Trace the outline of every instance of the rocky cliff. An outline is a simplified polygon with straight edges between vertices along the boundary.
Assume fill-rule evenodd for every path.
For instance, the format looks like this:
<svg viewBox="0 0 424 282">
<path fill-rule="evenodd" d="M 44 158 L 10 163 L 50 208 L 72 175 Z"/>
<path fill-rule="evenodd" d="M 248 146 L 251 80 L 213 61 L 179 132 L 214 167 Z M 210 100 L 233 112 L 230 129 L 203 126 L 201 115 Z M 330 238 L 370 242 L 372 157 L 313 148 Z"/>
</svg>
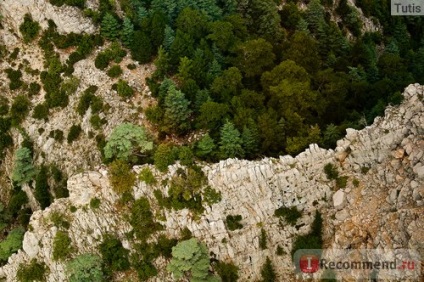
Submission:
<svg viewBox="0 0 424 282">
<path fill-rule="evenodd" d="M 400 106 L 387 108 L 384 117 L 376 118 L 374 124 L 359 131 L 348 129 L 346 137 L 338 141 L 336 150 L 324 150 L 314 144 L 296 157 L 282 156 L 278 159 L 268 158 L 257 161 L 231 159 L 215 164 L 200 164 L 208 179 L 209 185 L 222 193 L 222 200 L 218 203 L 208 206 L 201 216 L 196 216 L 186 209 L 179 211 L 160 210 L 153 194 L 153 189 L 160 189 L 166 194 L 169 187 L 162 180 L 172 178 L 180 165 L 171 166 L 167 174 L 162 174 L 151 167 L 159 184 L 150 186 L 139 180 L 133 188 L 133 195 L 136 199 L 143 196 L 150 200 L 156 219 L 166 227 L 162 233 L 175 238 L 186 226 L 195 237 L 206 243 L 217 259 L 234 262 L 239 268 L 240 281 L 254 281 L 260 278 L 260 269 L 267 255 L 271 258 L 278 273 L 278 282 L 293 279 L 293 269 L 289 255 L 295 236 L 308 233 L 316 210 L 322 211 L 324 221 L 324 246 L 343 249 L 350 248 L 372 248 L 387 249 L 414 248 L 424 255 L 424 138 L 424 87 L 416 84 L 408 86 L 403 94 L 405 100 Z M 52 213 L 60 213 L 70 224 L 69 231 L 76 254 L 96 251 L 104 233 L 114 233 L 123 240 L 124 248 L 133 249 L 124 235 L 131 228 L 118 202 L 119 197 L 111 190 L 106 168 L 98 167 L 94 170 L 77 174 L 68 179 L 69 198 L 56 200 L 47 210 L 35 212 L 31 218 L 29 231 L 25 234 L 23 249 L 8 259 L 8 264 L 0 269 L 0 276 L 9 281 L 14 281 L 18 265 L 35 258 L 46 263 L 49 269 L 48 281 L 66 281 L 63 263 L 52 260 L 52 240 L 58 228 L 51 221 Z M 297 207 L 303 214 L 294 227 L 274 217 L 274 211 L 281 206 L 288 207 Z M 324 165 L 333 163 L 347 184 L 337 184 L 333 180 L 329 180 L 324 172 Z M 224 223 L 226 215 L 241 215 L 243 228 L 229 232 Z M 173 281 L 165 269 L 166 260 L 158 259 L 156 263 L 161 273 L 150 281 Z M 262 250 L 259 245 L 261 227 L 266 231 L 268 249 Z M 97 210 L 89 207 L 90 200 L 96 197 L 102 202 Z M 286 255 L 276 256 L 276 246 L 282 247 Z M 133 167 L 134 172 L 138 172 L 144 167 Z"/>
</svg>

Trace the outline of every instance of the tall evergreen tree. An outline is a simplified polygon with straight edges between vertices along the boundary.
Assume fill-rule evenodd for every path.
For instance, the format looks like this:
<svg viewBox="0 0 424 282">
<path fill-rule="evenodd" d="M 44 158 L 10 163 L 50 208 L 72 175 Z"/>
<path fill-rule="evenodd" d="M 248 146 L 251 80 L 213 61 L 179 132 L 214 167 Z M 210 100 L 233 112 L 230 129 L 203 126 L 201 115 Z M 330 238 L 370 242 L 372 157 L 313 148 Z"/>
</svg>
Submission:
<svg viewBox="0 0 424 282">
<path fill-rule="evenodd" d="M 110 13 L 106 13 L 102 20 L 101 25 L 101 34 L 106 38 L 110 40 L 114 40 L 118 38 L 120 33 L 120 26 L 118 22 L 115 17 L 111 14 Z"/>
<path fill-rule="evenodd" d="M 239 131 L 234 127 L 233 123 L 227 121 L 222 128 L 221 131 L 220 149 L 220 153 L 223 158 L 228 158 L 243 157 L 245 153 L 242 146 L 243 142 Z"/>
<path fill-rule="evenodd" d="M 123 44 L 128 47 L 132 45 L 134 34 L 134 27 L 130 19 L 126 17 L 125 17 L 123 22 L 123 26 L 121 34 L 121 39 Z"/>
<path fill-rule="evenodd" d="M 48 182 L 48 169 L 44 166 L 42 166 L 36 178 L 36 182 L 34 194 L 35 197 L 39 203 L 42 209 L 44 209 L 50 205 L 51 201 L 51 196 L 49 190 L 50 188 Z"/>
<path fill-rule="evenodd" d="M 165 49 L 165 50 L 169 52 L 172 44 L 174 42 L 175 38 L 175 33 L 173 29 L 168 25 L 166 25 L 164 32 L 164 37 L 163 46 Z"/>
<path fill-rule="evenodd" d="M 168 131 L 173 131 L 176 127 L 180 131 L 184 131 L 190 128 L 189 120 L 188 120 L 191 114 L 191 111 L 189 107 L 190 103 L 185 97 L 184 93 L 176 89 L 174 85 L 171 85 L 168 90 L 167 95 L 165 98 L 165 123 L 168 127 Z"/>
<path fill-rule="evenodd" d="M 18 184 L 19 185 L 21 185 L 28 182 L 33 179 L 36 174 L 36 171 L 32 163 L 32 156 L 31 152 L 28 148 L 24 147 L 18 149 L 15 153 L 15 163 L 12 175 L 12 180 Z"/>
</svg>

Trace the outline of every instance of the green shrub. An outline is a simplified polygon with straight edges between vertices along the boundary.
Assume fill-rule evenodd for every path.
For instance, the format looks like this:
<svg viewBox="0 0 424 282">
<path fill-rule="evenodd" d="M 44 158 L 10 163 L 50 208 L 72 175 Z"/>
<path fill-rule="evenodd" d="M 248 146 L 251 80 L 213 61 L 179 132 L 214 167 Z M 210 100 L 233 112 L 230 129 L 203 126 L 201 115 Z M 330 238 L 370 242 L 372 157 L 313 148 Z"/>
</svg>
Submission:
<svg viewBox="0 0 424 282">
<path fill-rule="evenodd" d="M 36 177 L 36 184 L 34 194 L 35 197 L 40 204 L 41 208 L 44 209 L 49 206 L 50 206 L 51 202 L 50 188 L 48 182 L 48 172 L 46 167 L 42 166 Z"/>
<path fill-rule="evenodd" d="M 272 282 L 276 281 L 276 274 L 273 266 L 271 261 L 268 256 L 265 262 L 261 269 L 261 272 L 262 278 L 261 282 Z"/>
<path fill-rule="evenodd" d="M 64 138 L 64 134 L 62 130 L 57 129 L 55 130 L 50 131 L 49 136 L 51 138 L 55 139 L 56 141 L 61 143 L 62 142 Z"/>
<path fill-rule="evenodd" d="M 15 162 L 14 167 L 12 173 L 12 180 L 18 184 L 18 185 L 22 185 L 32 180 L 36 176 L 36 171 L 32 163 L 32 154 L 31 150 L 25 147 L 22 147 L 15 151 L 15 158 L 14 156 Z"/>
<path fill-rule="evenodd" d="M 129 86 L 127 82 L 121 79 L 120 79 L 117 84 L 117 91 L 118 95 L 124 98 L 129 98 L 133 96 L 134 92 L 134 90 Z"/>
<path fill-rule="evenodd" d="M 108 67 L 110 59 L 108 55 L 103 52 L 101 52 L 96 56 L 95 61 L 95 67 L 101 70 L 103 70 Z"/>
<path fill-rule="evenodd" d="M 367 174 L 370 169 L 370 167 L 366 166 L 362 166 L 361 169 L 361 173 L 363 174 Z"/>
<path fill-rule="evenodd" d="M 93 107 L 94 101 L 96 104 L 100 104 L 100 109 L 98 109 L 98 105 L 96 105 L 96 112 L 100 111 L 103 105 L 101 99 L 102 98 L 98 98 L 94 95 L 98 88 L 97 86 L 91 85 L 84 91 L 79 100 L 79 102 L 77 107 L 77 111 L 82 117 L 91 105 L 92 107 L 92 112 L 94 113 Z"/>
<path fill-rule="evenodd" d="M 329 180 L 334 180 L 338 178 L 339 176 L 339 174 L 335 165 L 330 163 L 329 163 L 324 166 L 324 171 L 326 175 Z"/>
<path fill-rule="evenodd" d="M 232 231 L 243 228 L 243 225 L 239 222 L 242 220 L 242 216 L 240 215 L 234 215 L 236 216 L 231 215 L 227 215 L 225 222 L 227 227 L 230 231 Z"/>
<path fill-rule="evenodd" d="M 193 237 L 192 232 L 186 227 L 184 227 L 181 231 L 180 236 L 180 240 L 187 240 Z"/>
<path fill-rule="evenodd" d="M 55 211 L 50 214 L 50 219 L 53 224 L 58 228 L 60 228 L 69 229 L 70 225 L 70 224 L 67 217 L 65 215 Z"/>
<path fill-rule="evenodd" d="M 217 191 L 209 186 L 207 186 L 204 190 L 202 194 L 202 198 L 204 202 L 209 203 L 207 204 L 212 205 L 221 201 L 222 199 L 222 195 L 220 191 L 217 192 Z"/>
<path fill-rule="evenodd" d="M 18 125 L 25 119 L 29 112 L 31 103 L 27 97 L 22 95 L 18 95 L 14 100 L 10 110 L 10 116 L 12 120 L 12 124 L 14 125 Z"/>
<path fill-rule="evenodd" d="M 16 60 L 19 54 L 20 50 L 20 48 L 16 47 L 15 47 L 12 53 L 11 53 L 9 58 L 13 61 Z"/>
<path fill-rule="evenodd" d="M 103 241 L 100 245 L 99 248 L 105 267 L 106 271 L 111 274 L 115 271 L 123 271 L 129 269 L 130 266 L 128 258 L 129 250 L 123 248 L 121 241 L 115 237 L 109 234 L 106 234 L 103 239 Z"/>
<path fill-rule="evenodd" d="M 322 249 L 323 240 L 322 239 L 322 231 L 323 225 L 321 213 L 317 211 L 313 222 L 311 227 L 311 231 L 309 234 L 298 236 L 295 240 L 293 244 L 292 251 L 292 256 L 297 250 L 302 249 Z"/>
<path fill-rule="evenodd" d="M 120 194 L 131 191 L 131 189 L 135 183 L 136 179 L 136 176 L 127 163 L 121 160 L 115 160 L 110 164 L 109 169 L 109 179 L 111 184 L 114 191 Z"/>
<path fill-rule="evenodd" d="M 14 215 L 16 215 L 18 212 L 22 207 L 23 206 L 28 203 L 28 198 L 25 192 L 21 190 L 18 190 L 20 191 L 14 193 L 9 201 L 7 209 L 9 214 Z"/>
<path fill-rule="evenodd" d="M 47 273 L 47 268 L 45 264 L 43 263 L 38 263 L 36 259 L 32 259 L 30 263 L 27 265 L 21 263 L 18 268 L 17 274 L 17 278 L 19 282 L 28 282 L 41 281 L 45 281 L 45 277 Z"/>
<path fill-rule="evenodd" d="M 44 104 L 39 104 L 34 108 L 32 117 L 39 120 L 47 120 L 49 116 L 49 109 L 47 105 L 43 103 Z"/>
<path fill-rule="evenodd" d="M 7 115 L 9 111 L 9 102 L 7 98 L 2 96 L 0 96 L 0 116 Z"/>
<path fill-rule="evenodd" d="M 23 39 L 25 43 L 29 43 L 30 42 L 36 38 L 38 34 L 40 29 L 40 25 L 35 20 L 34 22 L 30 14 L 26 13 L 24 17 L 24 22 L 20 25 L 19 29 L 23 37 Z"/>
<path fill-rule="evenodd" d="M 119 65 L 115 65 L 113 66 L 107 71 L 107 75 L 112 78 L 115 78 L 120 76 L 123 72 L 120 66 Z"/>
<path fill-rule="evenodd" d="M 85 5 L 85 0 L 49 0 L 51 4 L 56 6 L 60 7 L 65 4 L 65 5 L 77 7 L 83 9 Z"/>
<path fill-rule="evenodd" d="M 66 265 L 67 272 L 69 276 L 69 282 L 86 282 L 88 281 L 93 282 L 103 282 L 107 281 L 103 272 L 102 267 L 102 259 L 98 255 L 90 254 L 83 254 L 77 256 Z"/>
<path fill-rule="evenodd" d="M 194 155 L 191 149 L 190 148 L 186 146 L 183 146 L 178 148 L 178 159 L 180 160 L 180 164 L 186 166 L 192 165 L 194 160 Z"/>
<path fill-rule="evenodd" d="M 157 181 L 149 167 L 146 167 L 142 169 L 139 174 L 139 180 L 143 181 L 147 184 L 149 185 L 153 185 L 157 183 Z"/>
<path fill-rule="evenodd" d="M 154 154 L 154 163 L 157 169 L 162 172 L 166 172 L 168 170 L 168 166 L 174 164 L 175 162 L 176 157 L 173 150 L 173 146 L 169 144 L 165 144 L 161 143 L 157 148 Z"/>
<path fill-rule="evenodd" d="M 77 209 L 76 207 L 72 205 L 70 208 L 70 210 L 73 214 L 74 213 L 78 210 Z"/>
<path fill-rule="evenodd" d="M 238 272 L 239 268 L 231 262 L 227 263 L 219 261 L 216 265 L 215 269 L 217 273 L 221 278 L 222 282 L 235 282 L 237 281 L 239 277 Z"/>
<path fill-rule="evenodd" d="M 29 85 L 28 94 L 29 96 L 33 96 L 39 93 L 41 89 L 41 87 L 38 83 L 34 82 L 31 82 Z"/>
<path fill-rule="evenodd" d="M 267 249 L 267 236 L 266 232 L 262 227 L 261 229 L 261 233 L 259 239 L 259 245 L 262 250 Z"/>
<path fill-rule="evenodd" d="M 5 71 L 9 80 L 10 80 L 9 87 L 10 90 L 14 90 L 18 89 L 23 85 L 23 81 L 21 80 L 22 76 L 22 72 L 18 69 L 19 70 L 14 70 L 10 68 L 8 69 L 5 70 Z"/>
<path fill-rule="evenodd" d="M 133 70 L 136 69 L 137 66 L 134 64 L 128 64 L 127 67 L 129 70 Z"/>
<path fill-rule="evenodd" d="M 67 232 L 62 231 L 58 230 L 53 240 L 53 250 L 52 254 L 53 260 L 62 260 L 66 259 L 73 249 L 71 244 L 72 242 Z"/>
<path fill-rule="evenodd" d="M 99 208 L 101 202 L 100 199 L 99 199 L 95 197 L 96 198 L 92 198 L 90 201 L 90 206 L 92 209 L 96 209 Z"/>
<path fill-rule="evenodd" d="M 90 123 L 94 129 L 100 129 L 103 124 L 103 120 L 101 119 L 99 115 L 95 114 L 90 117 Z"/>
<path fill-rule="evenodd" d="M 336 186 L 339 188 L 345 188 L 347 184 L 348 177 L 346 176 L 341 176 L 337 178 L 336 181 Z"/>
<path fill-rule="evenodd" d="M 354 178 L 352 181 L 353 186 L 357 188 L 358 186 L 359 188 L 360 183 L 358 179 Z"/>
<path fill-rule="evenodd" d="M 6 239 L 1 242 L 0 243 L 0 264 L 2 265 L 7 262 L 8 258 L 14 253 L 15 253 L 22 247 L 22 243 L 25 231 L 23 228 L 19 227 L 10 231 L 6 238 Z"/>
<path fill-rule="evenodd" d="M 144 242 L 148 239 L 150 235 L 157 231 L 162 229 L 161 225 L 153 220 L 154 218 L 153 214 L 151 210 L 150 204 L 147 198 L 143 197 L 135 201 L 131 209 L 131 213 L 129 222 L 133 228 L 134 233 L 137 239 Z"/>
<path fill-rule="evenodd" d="M 69 144 L 76 140 L 77 140 L 80 135 L 82 131 L 82 130 L 80 125 L 72 125 L 70 129 L 67 137 L 67 141 Z"/>
<path fill-rule="evenodd" d="M 278 244 L 276 251 L 276 255 L 281 256 L 285 254 L 286 254 L 283 248 L 279 245 Z"/>
<path fill-rule="evenodd" d="M 285 207 L 281 207 L 276 210 L 275 209 L 274 215 L 278 217 L 284 217 L 288 224 L 295 225 L 297 221 L 302 215 L 302 213 L 298 211 L 296 207 L 294 206 L 290 208 Z"/>
</svg>

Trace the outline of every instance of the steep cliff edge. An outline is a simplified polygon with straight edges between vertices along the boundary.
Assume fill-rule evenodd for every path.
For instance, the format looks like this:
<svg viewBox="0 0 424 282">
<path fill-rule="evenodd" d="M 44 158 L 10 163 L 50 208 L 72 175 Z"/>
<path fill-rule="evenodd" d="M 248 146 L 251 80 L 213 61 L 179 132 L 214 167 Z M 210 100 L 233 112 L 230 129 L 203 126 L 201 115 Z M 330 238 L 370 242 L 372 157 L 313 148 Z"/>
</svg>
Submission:
<svg viewBox="0 0 424 282">
<path fill-rule="evenodd" d="M 149 185 L 139 180 L 133 188 L 133 195 L 136 199 L 142 196 L 149 198 L 157 219 L 165 228 L 161 233 L 175 238 L 185 226 L 192 232 L 193 236 L 203 241 L 219 260 L 232 261 L 239 267 L 240 281 L 253 281 L 260 278 L 260 269 L 267 255 L 271 258 L 278 274 L 278 281 L 292 277 L 292 267 L 290 255 L 276 256 L 276 246 L 282 247 L 285 253 L 290 254 L 294 237 L 308 232 L 316 210 L 322 211 L 324 219 L 324 246 L 340 248 L 381 248 L 385 249 L 412 248 L 424 254 L 424 156 L 424 110 L 423 103 L 424 87 L 416 84 L 408 86 L 404 93 L 404 101 L 400 106 L 387 108 L 384 116 L 375 120 L 374 124 L 359 131 L 348 129 L 346 137 L 338 141 L 336 150 L 324 150 L 313 144 L 307 150 L 295 157 L 283 156 L 278 159 L 266 158 L 259 161 L 250 161 L 231 159 L 215 164 L 201 164 L 210 186 L 222 193 L 222 201 L 207 207 L 200 216 L 196 216 L 186 209 L 178 211 L 160 210 L 153 194 L 153 189 L 159 189 L 166 194 L 169 188 L 163 180 L 169 179 L 176 174 L 179 165 L 172 166 L 167 174 L 161 174 L 152 167 L 158 185 Z M 49 269 L 48 281 L 66 281 L 63 262 L 52 260 L 52 241 L 58 229 L 51 221 L 51 214 L 60 213 L 69 223 L 69 232 L 76 254 L 96 252 L 104 233 L 114 233 L 123 240 L 124 248 L 133 249 L 124 234 L 132 229 L 126 219 L 124 209 L 117 203 L 120 197 L 111 190 L 105 167 L 72 176 L 68 181 L 69 198 L 56 200 L 47 210 L 35 212 L 31 218 L 29 231 L 25 234 L 23 249 L 8 259 L 8 264 L 0 269 L 0 276 L 14 282 L 18 265 L 35 258 L 46 263 Z M 303 214 L 295 226 L 287 225 L 274 216 L 274 211 L 281 206 L 289 207 L 296 206 Z M 347 184 L 338 184 L 328 179 L 323 169 L 327 163 L 334 163 Z M 224 223 L 226 215 L 241 215 L 243 228 L 229 232 Z M 160 272 L 152 281 L 173 281 L 165 270 L 166 260 L 158 259 L 156 263 Z M 262 250 L 259 245 L 261 227 L 266 231 L 268 249 Z M 100 198 L 100 208 L 90 209 L 90 199 Z M 138 173 L 143 167 L 132 168 Z"/>
</svg>

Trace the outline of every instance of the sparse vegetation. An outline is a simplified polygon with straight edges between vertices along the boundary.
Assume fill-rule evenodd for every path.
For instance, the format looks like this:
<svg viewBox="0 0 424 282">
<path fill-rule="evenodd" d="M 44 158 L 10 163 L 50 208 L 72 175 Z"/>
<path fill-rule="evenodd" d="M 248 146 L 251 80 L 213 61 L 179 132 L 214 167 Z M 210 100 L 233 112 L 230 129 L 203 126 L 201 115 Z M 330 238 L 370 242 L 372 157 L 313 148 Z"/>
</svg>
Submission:
<svg viewBox="0 0 424 282">
<path fill-rule="evenodd" d="M 30 14 L 25 14 L 23 23 L 20 25 L 19 29 L 23 37 L 24 43 L 28 43 L 32 41 L 36 38 L 38 34 L 40 29 L 40 25 L 35 20 L 34 22 Z"/>
<path fill-rule="evenodd" d="M 147 184 L 150 185 L 154 185 L 158 182 L 157 181 L 149 167 L 146 167 L 142 169 L 139 174 L 139 180 L 143 181 Z"/>
<path fill-rule="evenodd" d="M 135 173 L 131 169 L 129 165 L 125 162 L 121 160 L 115 160 L 110 164 L 109 169 L 109 179 L 111 184 L 114 191 L 120 194 L 130 191 L 130 190 L 135 183 L 136 179 Z"/>
<path fill-rule="evenodd" d="M 232 231 L 243 228 L 243 225 L 239 222 L 242 220 L 242 216 L 240 215 L 234 215 L 236 216 L 231 215 L 227 215 L 225 222 L 227 227 L 230 231 Z"/>
<path fill-rule="evenodd" d="M 67 138 L 67 140 L 69 144 L 73 142 L 78 139 L 82 131 L 81 126 L 79 125 L 72 125 L 69 131 Z"/>
<path fill-rule="evenodd" d="M 68 233 L 60 230 L 58 230 L 53 240 L 53 250 L 52 254 L 53 260 L 63 260 L 68 257 L 68 256 L 72 251 L 73 249 L 71 244 L 72 242 L 68 235 Z"/>
<path fill-rule="evenodd" d="M 45 277 L 47 273 L 47 268 L 45 264 L 43 263 L 38 262 L 36 259 L 32 259 L 30 263 L 28 265 L 22 264 L 20 264 L 17 273 L 17 278 L 19 282 L 28 282 L 41 281 L 45 281 Z"/>
<path fill-rule="evenodd" d="M 285 207 L 281 207 L 276 210 L 275 209 L 274 216 L 280 217 L 284 217 L 288 224 L 295 225 L 297 221 L 302 215 L 302 213 L 298 211 L 298 209 L 294 206 L 290 208 Z"/>
<path fill-rule="evenodd" d="M 338 178 L 339 176 L 339 174 L 335 165 L 330 163 L 329 163 L 324 166 L 324 171 L 326 175 L 329 180 L 334 180 Z"/>
</svg>

